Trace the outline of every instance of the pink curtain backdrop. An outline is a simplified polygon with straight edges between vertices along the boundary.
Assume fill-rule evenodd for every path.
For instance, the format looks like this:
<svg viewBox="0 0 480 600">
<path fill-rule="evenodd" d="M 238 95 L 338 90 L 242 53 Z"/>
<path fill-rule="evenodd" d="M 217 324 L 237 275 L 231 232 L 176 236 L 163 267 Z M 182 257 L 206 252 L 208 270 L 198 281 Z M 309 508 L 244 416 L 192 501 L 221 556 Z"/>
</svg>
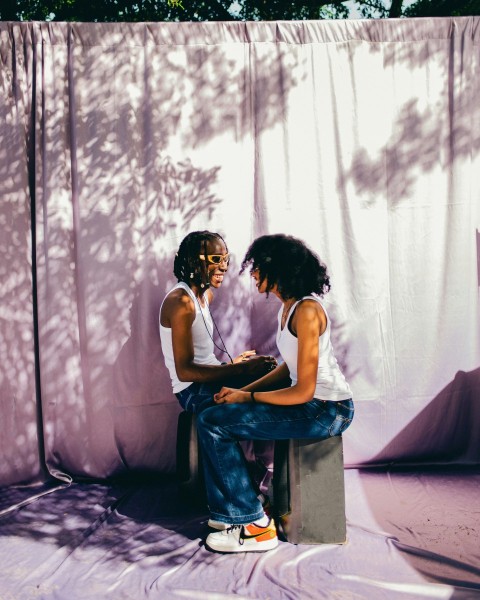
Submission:
<svg viewBox="0 0 480 600">
<path fill-rule="evenodd" d="M 172 270 L 174 252 L 186 232 L 206 228 L 223 233 L 234 258 L 227 281 L 214 300 L 213 313 L 232 356 L 248 348 L 273 354 L 277 300 L 258 297 L 247 275 L 238 278 L 239 264 L 249 243 L 260 234 L 284 232 L 303 238 L 328 264 L 333 284 L 326 303 L 334 328 L 335 349 L 354 392 L 357 417 L 344 437 L 346 466 L 403 462 L 479 464 L 480 370 L 479 313 L 480 145 L 479 70 L 480 17 L 405 20 L 230 23 L 180 23 L 132 24 L 0 23 L 0 222 L 0 485 L 39 480 L 44 464 L 50 473 L 67 481 L 71 476 L 104 477 L 132 469 L 166 473 L 174 470 L 177 405 L 162 358 L 157 327 L 160 301 L 175 281 Z"/>
</svg>

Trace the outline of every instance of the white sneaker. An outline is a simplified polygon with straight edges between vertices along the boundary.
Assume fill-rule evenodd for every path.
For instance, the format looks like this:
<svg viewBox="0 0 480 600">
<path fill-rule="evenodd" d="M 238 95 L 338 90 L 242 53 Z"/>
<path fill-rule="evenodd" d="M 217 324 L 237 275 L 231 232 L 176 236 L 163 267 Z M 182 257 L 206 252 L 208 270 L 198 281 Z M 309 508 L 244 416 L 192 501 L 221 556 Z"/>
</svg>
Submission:
<svg viewBox="0 0 480 600">
<path fill-rule="evenodd" d="M 232 525 L 227 523 L 214 520 L 215 519 L 209 519 L 207 525 L 211 528 L 216 530 L 221 531 L 228 529 Z"/>
<path fill-rule="evenodd" d="M 255 523 L 244 525 L 230 525 L 227 529 L 209 534 L 206 540 L 206 545 L 212 550 L 225 553 L 244 552 L 254 551 L 255 552 L 261 552 L 273 549 L 279 544 L 273 519 L 270 519 L 268 526 L 262 527 Z"/>
</svg>

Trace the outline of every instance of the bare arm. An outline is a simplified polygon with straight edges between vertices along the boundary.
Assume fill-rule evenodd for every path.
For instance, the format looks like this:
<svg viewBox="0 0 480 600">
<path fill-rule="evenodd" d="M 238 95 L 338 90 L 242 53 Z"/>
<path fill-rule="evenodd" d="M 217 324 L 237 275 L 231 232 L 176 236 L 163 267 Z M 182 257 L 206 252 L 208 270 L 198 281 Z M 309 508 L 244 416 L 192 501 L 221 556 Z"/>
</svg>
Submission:
<svg viewBox="0 0 480 600">
<path fill-rule="evenodd" d="M 202 365 L 195 362 L 194 357 L 194 350 L 192 334 L 192 327 L 195 316 L 195 306 L 190 296 L 181 290 L 176 290 L 165 299 L 163 304 L 160 319 L 162 326 L 171 328 L 172 334 L 172 345 L 176 372 L 180 381 L 206 382 L 215 382 L 227 380 L 245 375 L 256 377 L 263 375 L 267 370 L 269 362 L 267 357 L 255 356 L 246 361 L 223 365 Z M 208 289 L 206 294 L 210 294 L 209 300 L 214 296 Z"/>
<path fill-rule="evenodd" d="M 289 370 L 286 363 L 282 363 L 276 367 L 276 368 L 259 379 L 241 388 L 243 391 L 254 392 L 265 390 L 269 390 L 280 389 L 286 386 L 289 379 Z"/>
<path fill-rule="evenodd" d="M 292 327 L 298 337 L 298 351 L 297 366 L 298 382 L 293 386 L 274 391 L 261 391 L 255 392 L 255 401 L 268 404 L 285 405 L 301 404 L 311 400 L 315 391 L 319 358 L 318 339 L 325 329 L 326 325 L 326 316 L 320 305 L 316 302 L 307 300 L 299 304 L 293 318 Z M 242 390 L 233 390 L 229 388 L 223 388 L 215 397 L 216 403 L 250 402 L 252 388 L 259 382 L 255 382 Z M 273 374 L 281 367 L 277 367 Z M 268 379 L 268 375 L 261 380 Z"/>
</svg>

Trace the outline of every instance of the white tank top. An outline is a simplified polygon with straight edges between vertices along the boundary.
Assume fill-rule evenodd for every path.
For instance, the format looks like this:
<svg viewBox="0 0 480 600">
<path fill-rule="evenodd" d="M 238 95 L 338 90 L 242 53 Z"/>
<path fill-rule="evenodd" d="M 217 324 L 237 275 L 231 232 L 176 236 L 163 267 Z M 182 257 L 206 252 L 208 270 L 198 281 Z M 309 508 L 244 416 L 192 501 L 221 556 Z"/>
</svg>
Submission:
<svg viewBox="0 0 480 600">
<path fill-rule="evenodd" d="M 319 358 L 316 387 L 314 394 L 314 398 L 322 400 L 336 401 L 345 400 L 352 398 L 351 390 L 335 358 L 330 338 L 330 320 L 325 309 L 317 296 L 313 295 L 304 297 L 293 305 L 290 310 L 283 330 L 281 330 L 282 307 L 278 314 L 278 325 L 276 341 L 279 352 L 289 369 L 292 385 L 296 384 L 298 380 L 297 366 L 298 352 L 298 339 L 289 331 L 289 323 L 295 308 L 301 300 L 310 299 L 314 300 L 320 304 L 324 310 L 327 320 L 327 325 L 325 330 L 319 338 Z"/>
<path fill-rule="evenodd" d="M 212 338 L 213 334 L 213 323 L 208 306 L 208 301 L 205 295 L 205 307 L 202 307 L 189 286 L 183 282 L 178 282 L 169 293 L 179 288 L 185 290 L 194 302 L 196 314 L 192 326 L 192 335 L 194 350 L 194 362 L 198 364 L 207 365 L 217 365 L 221 363 L 214 354 L 214 346 Z M 173 392 L 177 393 L 185 389 L 194 382 L 188 382 L 180 381 L 176 372 L 173 352 L 171 328 L 162 326 L 159 319 L 160 338 L 162 350 L 172 383 Z"/>
</svg>

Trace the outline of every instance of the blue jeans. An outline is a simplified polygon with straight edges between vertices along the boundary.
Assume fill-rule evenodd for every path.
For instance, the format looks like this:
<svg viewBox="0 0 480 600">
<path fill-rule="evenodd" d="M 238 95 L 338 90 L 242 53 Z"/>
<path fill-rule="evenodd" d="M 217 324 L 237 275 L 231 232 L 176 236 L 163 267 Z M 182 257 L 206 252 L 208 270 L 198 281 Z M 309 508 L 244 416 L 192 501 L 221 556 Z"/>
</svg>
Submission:
<svg viewBox="0 0 480 600">
<path fill-rule="evenodd" d="M 245 440 L 271 440 L 309 438 L 320 440 L 339 435 L 350 425 L 354 412 L 352 399 L 337 402 L 314 399 L 309 402 L 297 405 L 285 406 L 258 403 L 217 405 L 204 410 L 197 416 L 197 431 L 202 450 L 207 496 L 211 515 L 213 519 L 230 524 L 245 524 L 250 523 L 262 517 L 264 513 L 253 484 L 239 442 Z"/>
<path fill-rule="evenodd" d="M 207 383 L 200 383 L 194 382 L 188 387 L 180 392 L 175 394 L 183 410 L 197 414 L 206 408 L 215 405 L 213 398 L 214 394 L 218 392 L 221 388 L 221 384 Z"/>
<path fill-rule="evenodd" d="M 261 492 L 266 493 L 272 476 L 273 464 L 273 445 L 264 442 L 262 443 L 255 440 L 252 442 L 243 444 L 242 451 L 248 456 L 247 464 L 253 480 L 257 494 Z M 183 410 L 193 413 L 197 415 L 205 409 L 216 405 L 213 399 L 213 395 L 221 389 L 222 384 L 214 383 L 200 383 L 194 382 L 188 387 L 180 392 L 175 394 Z"/>
</svg>

